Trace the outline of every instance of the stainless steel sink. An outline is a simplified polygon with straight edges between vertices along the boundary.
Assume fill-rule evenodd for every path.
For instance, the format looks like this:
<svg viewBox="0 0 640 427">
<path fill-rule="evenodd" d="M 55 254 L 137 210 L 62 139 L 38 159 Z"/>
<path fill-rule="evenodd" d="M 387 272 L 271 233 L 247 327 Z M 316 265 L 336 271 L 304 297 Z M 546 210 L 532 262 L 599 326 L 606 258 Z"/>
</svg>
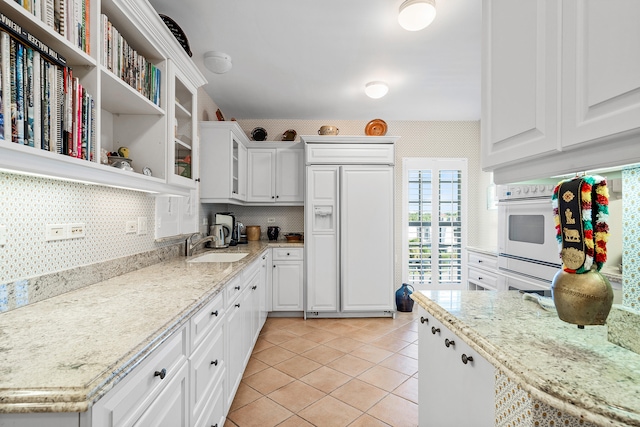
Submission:
<svg viewBox="0 0 640 427">
<path fill-rule="evenodd" d="M 188 262 L 235 262 L 240 260 L 248 255 L 248 253 L 234 253 L 214 252 L 210 252 L 192 259 L 188 260 Z"/>
</svg>

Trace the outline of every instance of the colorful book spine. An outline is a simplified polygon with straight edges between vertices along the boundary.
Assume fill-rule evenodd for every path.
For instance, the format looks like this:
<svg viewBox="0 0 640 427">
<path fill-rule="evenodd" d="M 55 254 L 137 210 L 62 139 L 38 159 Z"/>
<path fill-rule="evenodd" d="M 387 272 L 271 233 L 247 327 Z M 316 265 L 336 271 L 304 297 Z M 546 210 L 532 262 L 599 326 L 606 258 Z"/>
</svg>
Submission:
<svg viewBox="0 0 640 427">
<path fill-rule="evenodd" d="M 24 145 L 25 141 L 24 128 L 25 95 L 24 70 L 25 69 L 24 62 L 24 46 L 20 43 L 16 43 L 16 64 L 15 68 L 16 80 L 16 142 L 21 145 Z"/>
<path fill-rule="evenodd" d="M 24 85 L 25 91 L 24 96 L 25 112 L 24 131 L 25 145 L 35 147 L 35 137 L 34 133 L 35 115 L 35 104 L 34 93 L 35 89 L 34 78 L 34 54 L 33 49 L 26 47 L 24 49 L 26 61 L 25 62 L 25 80 Z"/>
</svg>

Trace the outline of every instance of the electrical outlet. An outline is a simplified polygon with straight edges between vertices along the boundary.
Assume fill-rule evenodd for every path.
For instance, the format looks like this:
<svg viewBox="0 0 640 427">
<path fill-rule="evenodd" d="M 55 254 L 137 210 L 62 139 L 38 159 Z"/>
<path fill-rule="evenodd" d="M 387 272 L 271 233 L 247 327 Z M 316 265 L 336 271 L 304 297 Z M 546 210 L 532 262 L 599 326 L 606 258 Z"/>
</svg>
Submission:
<svg viewBox="0 0 640 427">
<path fill-rule="evenodd" d="M 136 233 L 137 231 L 137 222 L 135 221 L 126 221 L 126 225 L 125 232 L 127 234 Z"/>
<path fill-rule="evenodd" d="M 83 223 L 74 223 L 69 225 L 69 238 L 73 239 L 74 238 L 84 238 L 86 234 L 85 229 L 85 224 Z"/>
<path fill-rule="evenodd" d="M 63 224 L 47 224 L 45 231 L 45 240 L 48 241 L 62 240 L 67 238 L 68 235 L 67 230 L 67 225 Z"/>
<path fill-rule="evenodd" d="M 275 223 L 275 218 L 268 218 L 267 221 L 267 223 Z"/>
<path fill-rule="evenodd" d="M 7 227 L 4 225 L 0 225 L 0 246 L 6 245 L 7 243 Z"/>
<path fill-rule="evenodd" d="M 137 234 L 140 235 L 146 235 L 147 233 L 147 218 L 145 217 L 138 217 L 137 222 Z"/>
</svg>

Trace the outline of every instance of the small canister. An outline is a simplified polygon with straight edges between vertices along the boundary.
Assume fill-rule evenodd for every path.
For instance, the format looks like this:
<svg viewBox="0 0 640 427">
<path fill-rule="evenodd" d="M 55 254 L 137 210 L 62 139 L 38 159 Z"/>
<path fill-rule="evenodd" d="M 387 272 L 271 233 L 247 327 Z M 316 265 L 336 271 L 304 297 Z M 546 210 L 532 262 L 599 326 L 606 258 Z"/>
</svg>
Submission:
<svg viewBox="0 0 640 427">
<path fill-rule="evenodd" d="M 261 231 L 261 227 L 260 226 L 250 225 L 251 226 L 246 226 L 246 230 L 247 238 L 248 241 L 255 241 L 260 240 Z"/>
</svg>

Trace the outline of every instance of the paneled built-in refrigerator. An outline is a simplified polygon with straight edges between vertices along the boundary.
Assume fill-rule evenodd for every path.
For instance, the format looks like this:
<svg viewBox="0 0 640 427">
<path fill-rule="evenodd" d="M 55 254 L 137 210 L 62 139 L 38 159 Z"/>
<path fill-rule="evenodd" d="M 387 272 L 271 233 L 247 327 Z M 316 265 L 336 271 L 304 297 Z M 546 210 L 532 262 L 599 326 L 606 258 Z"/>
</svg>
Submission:
<svg viewBox="0 0 640 427">
<path fill-rule="evenodd" d="M 394 192 L 394 155 L 393 144 L 397 137 L 303 137 L 305 143 L 306 177 L 305 208 L 305 255 L 306 295 L 305 316 L 311 317 L 390 316 L 395 312 L 394 291 L 394 216 L 393 212 Z"/>
</svg>

